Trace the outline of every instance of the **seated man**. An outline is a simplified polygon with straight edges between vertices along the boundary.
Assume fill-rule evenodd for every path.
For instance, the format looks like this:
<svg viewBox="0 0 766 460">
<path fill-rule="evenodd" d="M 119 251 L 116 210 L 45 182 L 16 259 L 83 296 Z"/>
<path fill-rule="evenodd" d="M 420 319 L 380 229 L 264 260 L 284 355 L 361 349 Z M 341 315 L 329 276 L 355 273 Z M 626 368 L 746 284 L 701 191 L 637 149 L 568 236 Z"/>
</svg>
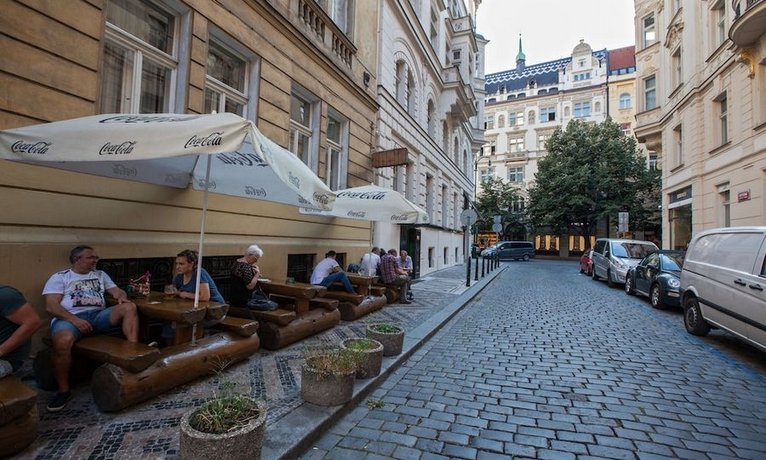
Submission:
<svg viewBox="0 0 766 460">
<path fill-rule="evenodd" d="M 407 275 L 411 279 L 412 278 L 413 266 L 412 258 L 408 254 L 406 250 L 400 250 L 400 257 L 398 261 L 400 267 Z M 408 292 L 408 300 L 413 300 L 413 294 L 411 288 Z"/>
<path fill-rule="evenodd" d="M 21 293 L 13 287 L 0 284 L 0 379 L 19 369 L 28 355 L 31 347 L 31 336 L 41 327 L 41 321 L 31 304 L 27 302 Z"/>
<path fill-rule="evenodd" d="M 58 385 L 58 392 L 47 406 L 48 412 L 57 412 L 65 407 L 71 396 L 69 389 L 69 372 L 71 364 L 71 349 L 74 343 L 85 335 L 106 330 L 121 324 L 123 333 L 128 341 L 138 342 L 138 319 L 136 305 L 128 301 L 125 291 L 117 287 L 108 275 L 96 268 L 98 257 L 91 246 L 77 246 L 71 250 L 69 258 L 72 268 L 53 274 L 48 280 L 43 291 L 46 303 L 46 309 L 54 318 L 51 324 L 51 336 L 53 343 L 53 360 L 54 376 Z M 104 292 L 108 293 L 117 300 L 117 305 L 107 308 Z"/>
<path fill-rule="evenodd" d="M 342 282 L 345 290 L 350 293 L 355 293 L 346 273 L 342 269 L 336 260 L 336 251 L 330 250 L 325 255 L 325 259 L 319 262 L 313 271 L 309 282 L 314 285 L 321 285 L 327 287 L 338 281 Z"/>
<path fill-rule="evenodd" d="M 410 279 L 406 272 L 401 268 L 399 266 L 397 254 L 397 250 L 391 249 L 387 254 L 382 257 L 380 267 L 380 277 L 382 282 L 386 284 L 396 285 L 400 287 L 399 299 L 399 303 L 404 304 L 409 304 L 412 302 L 407 299 L 407 294 L 409 290 L 409 285 Z"/>
<path fill-rule="evenodd" d="M 360 274 L 368 276 L 376 276 L 379 267 L 380 261 L 380 249 L 377 247 L 373 247 L 370 253 L 367 253 L 362 257 L 360 265 Z"/>
</svg>

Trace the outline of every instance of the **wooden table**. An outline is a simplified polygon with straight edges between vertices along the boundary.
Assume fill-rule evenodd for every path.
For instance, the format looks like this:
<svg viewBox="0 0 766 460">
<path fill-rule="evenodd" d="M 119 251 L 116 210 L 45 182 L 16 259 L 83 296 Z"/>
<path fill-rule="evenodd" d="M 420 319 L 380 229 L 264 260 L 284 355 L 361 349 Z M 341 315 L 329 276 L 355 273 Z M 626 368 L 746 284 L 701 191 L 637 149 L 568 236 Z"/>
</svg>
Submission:
<svg viewBox="0 0 766 460">
<path fill-rule="evenodd" d="M 347 275 L 351 284 L 356 285 L 356 289 L 357 293 L 361 295 L 366 296 L 370 294 L 370 289 L 373 283 L 377 281 L 378 277 L 376 276 L 369 276 L 358 274 L 351 273 L 347 273 Z"/>
<path fill-rule="evenodd" d="M 155 318 L 170 321 L 174 324 L 176 331 L 173 343 L 175 345 L 192 341 L 195 336 L 203 334 L 201 323 L 205 320 L 218 320 L 224 317 L 228 309 L 228 304 L 209 301 L 200 301 L 195 309 L 193 300 L 174 297 L 166 297 L 164 293 L 152 292 L 148 298 L 141 298 L 131 299 L 136 305 L 143 318 Z M 146 330 L 149 321 L 142 320 L 142 329 Z M 200 325 L 195 332 L 195 325 Z"/>
<path fill-rule="evenodd" d="M 325 287 L 303 283 L 291 283 L 289 284 L 284 281 L 268 280 L 259 280 L 259 286 L 268 294 L 274 294 L 292 297 L 295 299 L 295 310 L 296 314 L 304 313 L 309 311 L 309 300 L 315 297 L 323 297 L 327 290 Z"/>
</svg>

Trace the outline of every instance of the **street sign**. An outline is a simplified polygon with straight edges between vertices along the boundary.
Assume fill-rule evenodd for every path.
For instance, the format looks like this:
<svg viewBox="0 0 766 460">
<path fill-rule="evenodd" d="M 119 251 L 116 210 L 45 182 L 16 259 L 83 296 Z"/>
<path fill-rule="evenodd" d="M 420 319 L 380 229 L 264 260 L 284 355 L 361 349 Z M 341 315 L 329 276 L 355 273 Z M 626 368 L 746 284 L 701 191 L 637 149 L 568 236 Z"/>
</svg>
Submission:
<svg viewBox="0 0 766 460">
<path fill-rule="evenodd" d="M 619 212 L 618 215 L 618 231 L 621 232 L 627 232 L 629 228 L 629 213 L 627 212 Z"/>
<path fill-rule="evenodd" d="M 503 227 L 501 223 L 494 223 L 491 230 L 497 233 L 501 232 Z"/>
<path fill-rule="evenodd" d="M 502 219 L 502 216 L 500 215 L 497 215 L 493 216 L 493 223 L 497 224 L 501 223 Z"/>
<path fill-rule="evenodd" d="M 461 212 L 460 217 L 460 221 L 462 225 L 466 226 L 470 226 L 476 223 L 477 219 L 478 219 L 478 215 L 475 210 L 471 209 L 466 209 Z"/>
</svg>

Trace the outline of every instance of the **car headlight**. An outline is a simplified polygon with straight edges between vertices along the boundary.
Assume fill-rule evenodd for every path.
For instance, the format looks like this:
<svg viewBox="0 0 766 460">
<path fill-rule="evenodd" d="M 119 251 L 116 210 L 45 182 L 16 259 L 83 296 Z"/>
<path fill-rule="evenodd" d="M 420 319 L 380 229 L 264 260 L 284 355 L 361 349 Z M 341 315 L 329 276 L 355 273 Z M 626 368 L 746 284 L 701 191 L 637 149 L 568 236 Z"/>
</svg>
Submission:
<svg viewBox="0 0 766 460">
<path fill-rule="evenodd" d="M 669 278 L 667 282 L 668 286 L 668 287 L 676 289 L 680 287 L 680 282 L 678 279 L 674 278 Z"/>
<path fill-rule="evenodd" d="M 617 268 L 623 269 L 627 269 L 628 268 L 627 266 L 622 260 L 618 259 L 614 259 L 615 264 Z"/>
</svg>

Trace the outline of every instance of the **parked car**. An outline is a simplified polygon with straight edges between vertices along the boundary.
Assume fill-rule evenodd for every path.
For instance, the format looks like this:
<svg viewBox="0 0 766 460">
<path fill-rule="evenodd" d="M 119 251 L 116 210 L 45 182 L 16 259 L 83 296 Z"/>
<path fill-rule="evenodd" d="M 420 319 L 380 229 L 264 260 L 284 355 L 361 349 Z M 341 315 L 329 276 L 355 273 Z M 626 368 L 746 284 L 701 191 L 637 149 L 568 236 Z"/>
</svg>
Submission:
<svg viewBox="0 0 766 460">
<path fill-rule="evenodd" d="M 484 257 L 488 257 L 493 255 L 497 247 L 497 245 L 491 245 L 481 251 L 480 255 Z"/>
<path fill-rule="evenodd" d="M 663 309 L 667 306 L 680 306 L 680 275 L 684 257 L 684 251 L 661 250 L 648 255 L 634 268 L 629 269 L 625 281 L 625 292 L 629 295 L 641 294 L 649 297 L 651 306 L 658 309 Z"/>
<path fill-rule="evenodd" d="M 629 268 L 634 267 L 647 255 L 658 250 L 656 245 L 647 241 L 605 238 L 597 239 L 592 256 L 592 279 L 597 280 L 604 277 L 610 287 L 614 287 L 617 283 L 622 284 L 625 282 L 625 277 Z"/>
<path fill-rule="evenodd" d="M 580 266 L 580 273 L 586 274 L 588 276 L 592 276 L 592 257 L 593 249 L 586 249 L 582 255 L 579 262 Z"/>
<path fill-rule="evenodd" d="M 506 260 L 510 259 L 527 261 L 531 258 L 535 258 L 535 252 L 534 243 L 529 241 L 501 241 L 496 244 L 494 252 L 498 255 L 500 259 Z"/>
<path fill-rule="evenodd" d="M 742 339 L 766 351 L 766 227 L 736 227 L 709 230 L 697 234 L 689 244 L 681 274 L 681 300 L 684 312 L 684 323 L 687 331 L 693 335 L 705 336 L 712 326 L 727 330 Z"/>
</svg>

